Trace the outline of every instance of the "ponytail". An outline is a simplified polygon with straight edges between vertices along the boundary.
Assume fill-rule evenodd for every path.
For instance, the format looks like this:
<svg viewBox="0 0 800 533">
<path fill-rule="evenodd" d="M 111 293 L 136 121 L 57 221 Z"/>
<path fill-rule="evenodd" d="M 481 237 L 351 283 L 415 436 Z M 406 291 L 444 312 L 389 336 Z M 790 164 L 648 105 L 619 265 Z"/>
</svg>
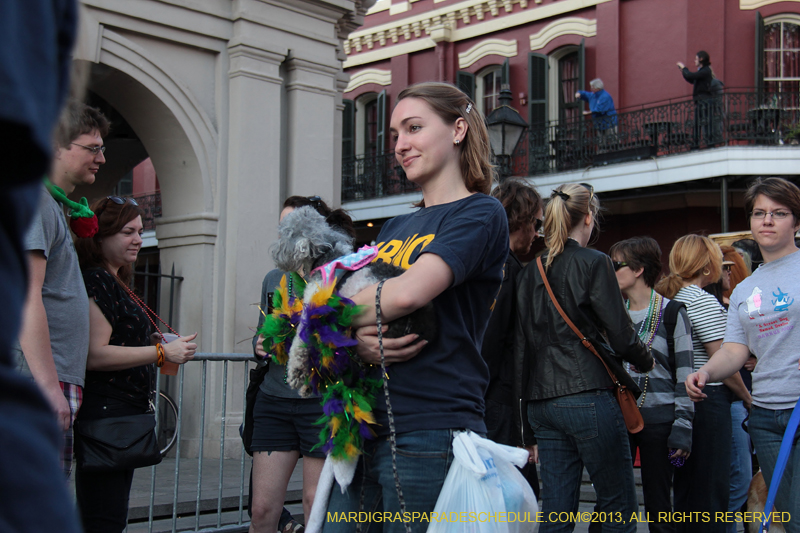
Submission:
<svg viewBox="0 0 800 533">
<path fill-rule="evenodd" d="M 545 210 L 544 228 L 545 234 L 545 244 L 549 252 L 544 266 L 548 269 L 556 257 L 562 253 L 572 230 L 578 225 L 586 214 L 591 213 L 597 226 L 597 214 L 599 210 L 599 201 L 590 188 L 581 184 L 573 183 L 562 185 L 554 190 Z"/>
</svg>

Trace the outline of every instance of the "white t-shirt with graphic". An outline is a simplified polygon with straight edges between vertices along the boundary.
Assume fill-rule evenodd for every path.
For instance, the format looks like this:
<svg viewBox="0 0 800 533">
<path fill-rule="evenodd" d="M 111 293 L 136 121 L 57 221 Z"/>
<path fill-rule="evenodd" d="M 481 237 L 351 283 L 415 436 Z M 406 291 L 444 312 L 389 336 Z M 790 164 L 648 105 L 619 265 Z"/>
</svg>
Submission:
<svg viewBox="0 0 800 533">
<path fill-rule="evenodd" d="M 752 275 L 739 283 L 731 295 L 727 326 L 724 341 L 747 345 L 758 361 L 752 375 L 752 390 L 753 404 L 766 409 L 776 410 L 793 408 L 800 397 L 800 371 L 797 364 L 800 359 L 800 328 L 795 327 L 800 317 L 800 300 L 796 302 L 795 298 L 800 296 L 800 253 L 795 252 L 777 260 L 762 264 Z"/>
</svg>

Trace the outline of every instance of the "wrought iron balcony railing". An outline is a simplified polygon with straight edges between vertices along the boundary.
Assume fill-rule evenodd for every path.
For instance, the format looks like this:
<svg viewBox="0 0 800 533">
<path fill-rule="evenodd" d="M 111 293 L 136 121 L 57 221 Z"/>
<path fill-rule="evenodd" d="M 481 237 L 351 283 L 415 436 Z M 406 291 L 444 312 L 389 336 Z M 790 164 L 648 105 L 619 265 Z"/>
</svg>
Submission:
<svg viewBox="0 0 800 533">
<path fill-rule="evenodd" d="M 580 169 L 594 166 L 681 153 L 720 146 L 793 144 L 800 140 L 800 93 L 728 92 L 719 97 L 699 102 L 690 99 L 618 113 L 616 126 L 601 131 L 602 124 L 595 124 L 590 115 L 571 122 L 553 122 L 531 126 L 523 135 L 512 156 L 504 161 L 496 157 L 495 162 L 501 175 L 530 176 Z M 418 187 L 407 179 L 390 151 L 382 154 L 344 159 L 342 171 L 343 186 L 342 201 L 350 201 L 384 197 L 416 191 Z"/>
</svg>

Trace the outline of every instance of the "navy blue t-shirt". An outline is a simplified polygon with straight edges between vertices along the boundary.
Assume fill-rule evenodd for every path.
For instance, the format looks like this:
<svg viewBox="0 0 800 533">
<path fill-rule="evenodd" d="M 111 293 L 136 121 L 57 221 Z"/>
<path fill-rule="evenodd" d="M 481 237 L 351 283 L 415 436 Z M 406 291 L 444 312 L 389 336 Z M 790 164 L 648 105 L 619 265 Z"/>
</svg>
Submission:
<svg viewBox="0 0 800 533">
<path fill-rule="evenodd" d="M 399 216 L 387 222 L 378 236 L 379 256 L 374 260 L 393 263 L 407 269 L 421 253 L 435 253 L 452 269 L 454 284 L 433 300 L 438 322 L 438 336 L 414 358 L 388 367 L 390 399 L 398 433 L 427 429 L 467 428 L 482 433 L 486 431 L 484 423 L 484 398 L 489 380 L 488 368 L 481 355 L 481 344 L 489 317 L 503 278 L 503 268 L 509 249 L 509 238 L 507 218 L 499 200 L 479 193 L 451 203 L 422 208 L 411 214 Z M 388 434 L 389 430 L 384 394 L 379 393 L 375 411 L 379 434 Z"/>
</svg>

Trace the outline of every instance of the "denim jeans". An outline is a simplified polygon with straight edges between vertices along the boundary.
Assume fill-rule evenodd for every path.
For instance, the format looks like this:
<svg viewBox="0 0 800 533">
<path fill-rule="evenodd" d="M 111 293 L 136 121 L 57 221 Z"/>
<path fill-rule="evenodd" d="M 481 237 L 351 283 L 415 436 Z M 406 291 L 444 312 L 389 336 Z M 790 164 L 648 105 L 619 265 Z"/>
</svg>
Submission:
<svg viewBox="0 0 800 533">
<path fill-rule="evenodd" d="M 783 437 L 793 409 L 777 410 L 769 410 L 753 406 L 748 427 L 759 461 L 767 488 L 769 488 Z M 795 533 L 800 532 L 800 521 L 795 517 L 800 517 L 800 451 L 798 443 L 799 430 L 795 435 L 790 455 L 779 488 L 775 503 L 775 510 L 790 513 L 792 520 L 783 524 L 787 533 Z"/>
<path fill-rule="evenodd" d="M 708 396 L 701 402 L 695 403 L 695 415 L 693 421 L 692 444 L 691 454 L 683 466 L 675 469 L 674 480 L 674 511 L 683 513 L 694 512 L 707 512 L 714 518 L 716 512 L 727 512 L 729 503 L 731 462 L 731 405 L 732 393 L 725 385 L 705 386 L 703 392 Z M 676 528 L 678 532 L 725 533 L 728 525 L 723 521 L 712 520 L 710 523 L 694 520 L 689 522 L 677 523 Z"/>
<path fill-rule="evenodd" d="M 453 458 L 452 449 L 453 429 L 421 430 L 398 434 L 396 438 L 397 446 L 397 472 L 408 513 L 429 513 L 433 511 Z M 388 437 L 380 437 L 367 443 L 351 484 L 343 495 L 337 484 L 333 489 L 326 513 L 374 512 L 400 513 L 400 506 L 393 473 L 390 442 Z M 401 521 L 390 522 L 363 522 L 361 532 L 366 533 L 381 531 L 387 533 L 404 532 L 404 525 Z M 352 533 L 355 529 L 354 522 L 326 521 L 323 527 L 324 533 Z M 429 524 L 420 520 L 410 523 L 412 532 L 425 532 Z"/>
<path fill-rule="evenodd" d="M 674 424 L 667 422 L 655 424 L 646 423 L 644 428 L 641 432 L 629 435 L 631 446 L 631 455 L 635 456 L 636 447 L 640 450 L 641 472 L 645 509 L 653 522 L 649 524 L 649 533 L 675 533 L 675 524 L 669 521 L 658 522 L 659 512 L 668 513 L 672 511 L 671 492 L 672 488 L 674 468 L 668 457 L 669 449 L 668 440 Z"/>
<path fill-rule="evenodd" d="M 752 476 L 752 460 L 750 450 L 750 438 L 748 434 L 742 427 L 742 423 L 747 416 L 747 412 L 742 401 L 736 401 L 731 404 L 732 437 L 729 511 L 735 512 L 740 510 L 747 499 L 747 494 Z M 736 524 L 731 522 L 728 526 L 728 533 L 736 533 Z"/>
<path fill-rule="evenodd" d="M 602 532 L 632 532 L 636 530 L 636 523 L 627 523 L 632 514 L 639 511 L 627 431 L 621 411 L 612 390 L 601 389 L 545 400 L 528 402 L 528 418 L 538 443 L 542 486 L 541 510 L 545 520 L 553 513 L 578 511 L 581 480 L 584 465 L 588 471 L 597 495 L 596 511 L 610 514 L 620 522 L 606 522 L 602 524 Z M 575 523 L 567 521 L 544 522 L 540 525 L 540 533 L 568 532 L 573 531 Z"/>
</svg>

